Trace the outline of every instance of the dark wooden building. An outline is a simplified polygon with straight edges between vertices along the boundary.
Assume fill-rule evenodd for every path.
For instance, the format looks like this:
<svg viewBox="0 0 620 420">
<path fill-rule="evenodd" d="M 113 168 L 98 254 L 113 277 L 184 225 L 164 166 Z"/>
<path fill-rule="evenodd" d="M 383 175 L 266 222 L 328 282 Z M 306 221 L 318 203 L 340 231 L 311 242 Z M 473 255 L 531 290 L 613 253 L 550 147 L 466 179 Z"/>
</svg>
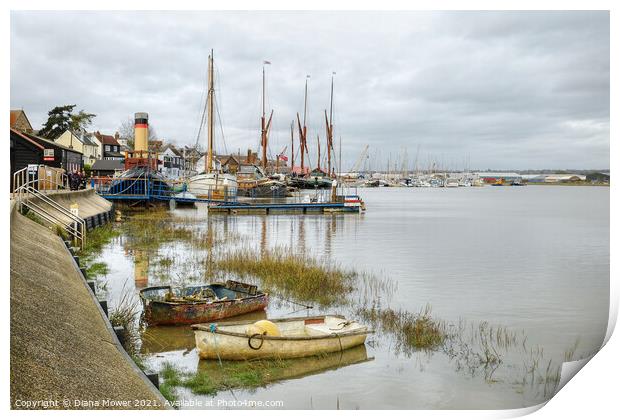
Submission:
<svg viewBox="0 0 620 420">
<path fill-rule="evenodd" d="M 76 151 L 35 135 L 10 128 L 10 166 L 11 190 L 12 192 L 13 173 L 22 169 L 31 164 L 47 165 L 47 166 L 64 169 L 67 172 L 83 170 L 82 153 Z"/>
</svg>

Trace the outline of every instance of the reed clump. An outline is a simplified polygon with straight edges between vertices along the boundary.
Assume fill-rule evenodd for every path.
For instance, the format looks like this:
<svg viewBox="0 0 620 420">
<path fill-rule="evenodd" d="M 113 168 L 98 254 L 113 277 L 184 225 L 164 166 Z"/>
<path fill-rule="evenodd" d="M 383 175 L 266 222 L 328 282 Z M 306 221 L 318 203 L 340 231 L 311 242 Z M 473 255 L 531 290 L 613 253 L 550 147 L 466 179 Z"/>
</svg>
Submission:
<svg viewBox="0 0 620 420">
<path fill-rule="evenodd" d="M 120 300 L 110 312 L 109 319 L 112 326 L 116 327 L 120 326 L 123 327 L 123 336 L 124 348 L 130 356 L 138 356 L 140 343 L 139 322 L 139 317 L 141 309 L 136 301 L 132 298 L 132 294 L 124 288 Z"/>
<path fill-rule="evenodd" d="M 444 323 L 436 320 L 431 317 L 431 310 L 429 306 L 425 307 L 422 311 L 415 313 L 401 310 L 385 309 L 381 309 L 374 304 L 371 308 L 362 308 L 357 311 L 358 315 L 367 322 L 376 327 L 380 328 L 383 332 L 391 334 L 395 336 L 399 349 L 408 354 L 416 350 L 421 350 L 432 351 L 438 349 L 445 341 L 447 337 L 447 331 Z"/>
<path fill-rule="evenodd" d="M 242 277 L 253 277 L 260 280 L 264 289 L 279 292 L 286 296 L 305 303 L 311 303 L 315 302 L 322 306 L 328 306 L 344 302 L 347 295 L 354 290 L 355 272 L 344 270 L 338 266 L 306 255 L 297 254 L 290 248 L 277 248 L 260 252 L 246 248 L 229 251 L 215 261 L 215 268 L 224 271 L 234 273 Z"/>
</svg>

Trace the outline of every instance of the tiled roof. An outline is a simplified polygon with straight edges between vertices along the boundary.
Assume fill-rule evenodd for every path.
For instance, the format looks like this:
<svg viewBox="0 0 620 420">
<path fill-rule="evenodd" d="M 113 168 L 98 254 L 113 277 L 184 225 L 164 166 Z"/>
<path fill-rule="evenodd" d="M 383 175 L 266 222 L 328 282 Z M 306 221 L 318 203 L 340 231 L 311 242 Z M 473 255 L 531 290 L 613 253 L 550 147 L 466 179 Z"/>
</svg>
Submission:
<svg viewBox="0 0 620 420">
<path fill-rule="evenodd" d="M 111 160 L 108 159 L 104 160 L 96 160 L 92 166 L 92 170 L 124 170 L 124 162 L 117 160 Z"/>
<path fill-rule="evenodd" d="M 96 146 L 98 146 L 96 142 L 93 139 L 93 134 L 89 133 L 79 132 L 72 132 L 73 136 L 75 137 L 81 142 L 85 145 Z"/>
<path fill-rule="evenodd" d="M 48 139 L 43 138 L 30 133 L 21 133 L 24 135 L 34 141 L 38 143 L 42 146 L 51 146 L 59 148 L 75 153 L 82 155 L 82 153 L 78 151 L 62 145 Z"/>
<path fill-rule="evenodd" d="M 115 145 L 120 146 L 120 145 L 114 136 L 107 135 L 99 133 L 100 132 L 95 132 L 94 134 L 101 143 L 105 145 Z"/>
<path fill-rule="evenodd" d="M 11 128 L 15 128 L 14 126 L 19 116 L 23 114 L 24 117 L 30 128 L 32 128 L 32 127 L 24 111 L 20 109 L 21 110 L 10 110 L 10 126 Z"/>
</svg>

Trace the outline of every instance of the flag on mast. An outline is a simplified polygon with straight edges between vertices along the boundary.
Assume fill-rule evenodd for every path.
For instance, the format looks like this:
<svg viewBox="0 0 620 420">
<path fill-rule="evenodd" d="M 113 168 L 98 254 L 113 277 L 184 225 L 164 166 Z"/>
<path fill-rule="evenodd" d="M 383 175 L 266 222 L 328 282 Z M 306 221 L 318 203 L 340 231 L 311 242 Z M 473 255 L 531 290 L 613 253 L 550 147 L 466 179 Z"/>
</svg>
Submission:
<svg viewBox="0 0 620 420">
<path fill-rule="evenodd" d="M 264 64 L 266 64 L 270 65 L 272 63 L 270 61 L 264 60 Z"/>
</svg>

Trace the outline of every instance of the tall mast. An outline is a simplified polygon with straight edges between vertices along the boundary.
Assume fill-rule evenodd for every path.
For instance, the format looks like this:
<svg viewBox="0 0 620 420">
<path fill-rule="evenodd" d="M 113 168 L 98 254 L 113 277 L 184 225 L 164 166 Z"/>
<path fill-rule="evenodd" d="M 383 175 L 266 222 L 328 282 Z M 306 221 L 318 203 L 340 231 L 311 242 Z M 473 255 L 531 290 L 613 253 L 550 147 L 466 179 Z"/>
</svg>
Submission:
<svg viewBox="0 0 620 420">
<path fill-rule="evenodd" d="M 339 152 L 338 171 L 338 180 L 339 182 L 342 175 L 342 138 L 340 135 L 339 142 Z"/>
<path fill-rule="evenodd" d="M 271 112 L 270 118 L 266 122 L 265 107 L 265 65 L 270 64 L 270 61 L 264 61 L 262 71 L 262 104 L 261 127 L 261 142 L 262 156 L 261 163 L 264 170 L 267 170 L 267 153 L 268 133 L 273 114 L 273 109 Z"/>
<path fill-rule="evenodd" d="M 317 137 L 318 150 L 317 163 L 317 168 L 319 171 L 321 170 L 320 165 L 321 152 L 320 145 L 320 139 L 318 134 Z"/>
<path fill-rule="evenodd" d="M 305 155 L 308 151 L 306 140 L 307 129 L 306 125 L 307 105 L 308 80 L 311 76 L 307 74 L 305 84 L 304 105 L 303 128 L 301 123 L 299 113 L 297 113 L 297 119 L 300 138 L 300 146 L 301 164 L 301 168 L 302 176 L 305 172 Z"/>
<path fill-rule="evenodd" d="M 295 157 L 294 152 L 294 119 L 291 123 L 291 173 L 293 173 L 294 167 L 294 161 Z"/>
<path fill-rule="evenodd" d="M 209 56 L 208 81 L 209 86 L 207 99 L 208 103 L 208 119 L 209 123 L 208 136 L 208 143 L 207 166 L 207 173 L 212 172 L 213 166 L 213 145 L 214 131 L 213 114 L 214 90 L 213 57 L 213 50 L 211 50 L 211 55 Z"/>
<path fill-rule="evenodd" d="M 329 121 L 327 115 L 327 111 L 325 111 L 326 128 L 327 144 L 328 170 L 328 176 L 332 176 L 331 153 L 333 149 L 333 124 L 332 120 L 333 114 L 333 100 L 334 80 L 334 76 L 335 72 L 332 72 L 331 86 L 330 99 L 330 104 Z"/>
</svg>

